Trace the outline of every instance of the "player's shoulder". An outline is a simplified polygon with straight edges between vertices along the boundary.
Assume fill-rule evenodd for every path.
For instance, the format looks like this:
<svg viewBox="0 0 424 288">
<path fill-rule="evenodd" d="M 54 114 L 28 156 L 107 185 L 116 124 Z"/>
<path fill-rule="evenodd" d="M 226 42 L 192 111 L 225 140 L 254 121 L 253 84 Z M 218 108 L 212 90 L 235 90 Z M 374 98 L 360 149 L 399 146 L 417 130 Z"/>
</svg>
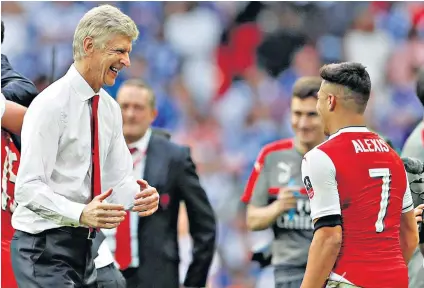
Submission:
<svg viewBox="0 0 424 288">
<path fill-rule="evenodd" d="M 271 154 L 275 152 L 278 152 L 290 150 L 294 148 L 294 139 L 290 138 L 289 139 L 285 139 L 279 140 L 266 144 L 261 150 L 259 154 L 259 159 L 264 159 Z"/>
<path fill-rule="evenodd" d="M 317 167 L 322 167 L 327 166 L 334 167 L 333 161 L 332 161 L 331 157 L 327 154 L 325 150 L 322 149 L 324 142 L 317 146 L 312 149 L 304 155 L 302 163 L 305 164 L 310 167 L 312 166 Z"/>
<path fill-rule="evenodd" d="M 336 133 L 338 134 L 332 135 L 325 141 L 319 144 L 314 148 L 316 148 L 322 151 L 334 150 L 335 149 L 339 148 L 347 143 L 346 138 L 342 137 L 346 134 L 341 133 L 341 134 Z"/>
</svg>

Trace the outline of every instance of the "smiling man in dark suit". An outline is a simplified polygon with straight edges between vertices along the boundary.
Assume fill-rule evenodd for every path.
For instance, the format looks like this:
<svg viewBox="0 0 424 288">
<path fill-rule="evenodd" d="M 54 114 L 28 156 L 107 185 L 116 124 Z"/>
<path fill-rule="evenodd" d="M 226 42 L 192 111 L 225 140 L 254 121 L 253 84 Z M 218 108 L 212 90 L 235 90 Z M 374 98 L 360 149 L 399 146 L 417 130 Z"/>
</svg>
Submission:
<svg viewBox="0 0 424 288">
<path fill-rule="evenodd" d="M 180 202 L 184 202 L 187 208 L 191 235 L 193 239 L 193 261 L 187 273 L 184 283 L 184 287 L 204 287 L 215 249 L 215 237 L 216 225 L 213 211 L 205 192 L 201 186 L 196 172 L 196 168 L 191 158 L 189 148 L 178 145 L 170 141 L 168 137 L 152 131 L 151 125 L 157 115 L 154 92 L 143 81 L 131 79 L 123 83 L 118 92 L 117 101 L 120 105 L 123 117 L 123 132 L 128 146 L 133 155 L 134 167 L 134 174 L 146 180 L 151 185 L 157 188 L 160 195 L 160 203 L 159 210 L 148 219 L 142 219 L 132 212 L 126 223 L 122 223 L 116 230 L 105 231 L 106 242 L 114 255 L 115 259 L 127 282 L 127 287 L 160 288 L 178 288 L 180 284 L 179 279 L 179 253 L 177 237 L 177 225 Z"/>
</svg>

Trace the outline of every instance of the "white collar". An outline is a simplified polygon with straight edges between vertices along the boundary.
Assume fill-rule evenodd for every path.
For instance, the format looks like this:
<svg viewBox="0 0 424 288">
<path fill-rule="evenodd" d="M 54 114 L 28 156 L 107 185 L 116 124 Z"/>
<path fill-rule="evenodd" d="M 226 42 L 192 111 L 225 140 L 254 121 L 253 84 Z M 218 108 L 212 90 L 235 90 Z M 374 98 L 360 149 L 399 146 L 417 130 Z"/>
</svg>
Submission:
<svg viewBox="0 0 424 288">
<path fill-rule="evenodd" d="M 144 136 L 135 142 L 129 144 L 128 147 L 129 149 L 134 148 L 136 148 L 143 153 L 147 151 L 148 146 L 152 133 L 152 132 L 151 128 L 149 128 L 144 135 Z"/>
<path fill-rule="evenodd" d="M 329 139 L 331 139 L 341 134 L 342 133 L 346 133 L 352 132 L 356 133 L 361 132 L 370 132 L 367 127 L 363 126 L 350 126 L 339 129 L 336 133 L 335 133 L 329 136 Z"/>
<path fill-rule="evenodd" d="M 68 70 L 64 77 L 68 78 L 74 91 L 77 93 L 82 101 L 85 101 L 91 98 L 95 95 L 100 95 L 100 97 L 106 97 L 107 95 L 106 91 L 102 88 L 100 89 L 98 93 L 95 93 L 94 91 L 87 82 L 77 70 L 74 64 L 72 64 Z"/>
</svg>

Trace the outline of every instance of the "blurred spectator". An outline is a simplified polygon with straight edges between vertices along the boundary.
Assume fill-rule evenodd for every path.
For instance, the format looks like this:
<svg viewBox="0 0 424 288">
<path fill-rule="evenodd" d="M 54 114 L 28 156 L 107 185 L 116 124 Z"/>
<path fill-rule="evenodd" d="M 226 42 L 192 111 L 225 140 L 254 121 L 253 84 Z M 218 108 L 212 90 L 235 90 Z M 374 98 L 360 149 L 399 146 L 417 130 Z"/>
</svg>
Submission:
<svg viewBox="0 0 424 288">
<path fill-rule="evenodd" d="M 364 10 L 359 12 L 355 18 L 352 26 L 352 30 L 348 31 L 344 40 L 345 60 L 353 62 L 359 62 L 366 66 L 370 76 L 374 93 L 379 96 L 385 83 L 385 71 L 387 63 L 392 47 L 392 42 L 390 36 L 385 31 L 377 30 L 375 27 L 374 19 L 372 12 L 369 8 L 365 8 Z M 373 53 L 368 53 L 369 51 L 373 51 Z"/>
<path fill-rule="evenodd" d="M 222 30 L 219 19 L 213 11 L 196 2 L 166 2 L 165 9 L 166 17 L 164 27 L 164 34 L 165 38 L 171 45 L 185 60 L 182 67 L 182 76 L 187 87 L 193 95 L 195 99 L 196 105 L 203 106 L 214 96 L 215 80 L 214 61 L 213 54 L 215 49 L 218 44 L 221 31 Z"/>
</svg>

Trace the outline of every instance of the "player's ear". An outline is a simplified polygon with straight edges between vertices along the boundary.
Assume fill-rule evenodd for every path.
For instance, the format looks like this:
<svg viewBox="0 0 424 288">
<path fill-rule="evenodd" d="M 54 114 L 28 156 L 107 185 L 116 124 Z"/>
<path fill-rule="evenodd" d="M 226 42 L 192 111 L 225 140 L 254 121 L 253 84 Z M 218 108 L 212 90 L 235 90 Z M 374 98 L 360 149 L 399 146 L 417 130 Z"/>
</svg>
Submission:
<svg viewBox="0 0 424 288">
<path fill-rule="evenodd" d="M 328 97 L 328 110 L 331 112 L 335 110 L 337 98 L 332 94 L 329 94 Z"/>
</svg>

